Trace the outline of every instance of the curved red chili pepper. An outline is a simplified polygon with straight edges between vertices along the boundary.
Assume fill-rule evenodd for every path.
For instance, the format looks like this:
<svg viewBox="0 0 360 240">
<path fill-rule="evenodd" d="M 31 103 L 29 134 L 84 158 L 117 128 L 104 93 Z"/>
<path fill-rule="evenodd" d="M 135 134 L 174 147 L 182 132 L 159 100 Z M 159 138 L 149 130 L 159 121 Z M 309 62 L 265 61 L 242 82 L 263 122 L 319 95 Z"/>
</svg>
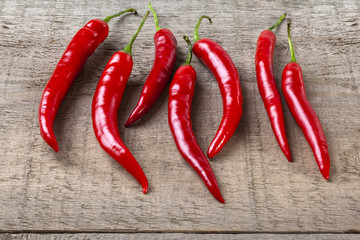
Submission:
<svg viewBox="0 0 360 240">
<path fill-rule="evenodd" d="M 329 179 L 330 161 L 327 144 L 323 130 L 319 120 L 316 114 L 307 99 L 303 79 L 301 67 L 296 61 L 290 35 L 290 23 L 288 23 L 288 36 L 291 53 L 291 62 L 285 66 L 282 75 L 282 91 L 289 108 L 294 118 L 301 129 L 306 139 L 311 147 L 321 173 L 325 179 Z"/>
<path fill-rule="evenodd" d="M 140 98 L 136 106 L 129 117 L 125 124 L 125 127 L 128 127 L 132 124 L 138 120 L 149 111 L 161 94 L 170 78 L 172 72 L 175 64 L 176 56 L 176 52 L 177 42 L 175 37 L 172 32 L 168 29 L 163 29 L 159 28 L 158 20 L 157 15 L 150 2 L 149 1 L 148 5 L 153 14 L 156 27 L 156 32 L 154 36 L 155 50 L 155 58 L 153 66 L 150 73 L 147 78 L 142 90 Z"/>
<path fill-rule="evenodd" d="M 272 30 L 281 23 L 286 14 L 281 16 L 278 22 L 267 30 L 264 30 L 260 35 L 257 41 L 257 45 L 255 57 L 255 61 L 257 81 L 260 94 L 264 103 L 266 110 L 270 120 L 271 126 L 281 149 L 289 161 L 291 161 L 291 155 L 289 146 L 286 135 L 280 93 L 279 95 L 273 73 L 273 55 L 276 42 L 276 37 Z"/>
<path fill-rule="evenodd" d="M 181 66 L 176 72 L 170 86 L 169 92 L 168 117 L 169 125 L 177 147 L 182 156 L 186 160 L 202 179 L 209 190 L 216 199 L 222 203 L 226 202 L 221 195 L 215 176 L 209 163 L 206 157 L 197 143 L 192 127 L 191 118 L 191 105 L 194 92 L 196 77 L 196 72 L 190 64 L 191 58 L 191 42 L 185 35 L 184 38 L 188 42 L 189 48 L 189 56 L 184 65 Z"/>
<path fill-rule="evenodd" d="M 127 46 L 121 51 L 114 54 L 106 66 L 101 76 L 93 98 L 92 109 L 92 116 L 93 126 L 97 139 L 101 146 L 107 153 L 124 167 L 143 187 L 143 193 L 146 193 L 148 188 L 148 181 L 141 167 L 128 149 L 122 141 L 119 134 L 117 118 L 117 114 L 126 85 L 129 77 L 131 73 L 133 64 L 132 59 L 132 45 L 143 25 L 149 13 L 149 10 L 144 17 L 138 29 Z"/>
<path fill-rule="evenodd" d="M 63 99 L 76 77 L 85 64 L 87 60 L 101 43 L 105 40 L 108 35 L 109 29 L 107 23 L 113 18 L 129 12 L 137 13 L 135 9 L 129 8 L 117 14 L 109 16 L 103 20 L 95 19 L 90 21 L 82 28 L 77 32 L 68 45 L 57 65 L 45 88 L 40 102 L 39 113 L 40 133 L 44 140 L 58 153 L 59 149 L 53 130 L 53 125 L 56 114 Z"/>
<path fill-rule="evenodd" d="M 194 33 L 194 44 L 192 49 L 194 54 L 207 66 L 214 75 L 218 83 L 223 101 L 223 118 L 216 134 L 208 149 L 207 156 L 210 158 L 214 157 L 223 147 L 228 141 L 234 133 L 240 121 L 242 114 L 242 106 L 243 100 L 238 72 L 233 62 L 227 52 L 217 43 L 210 39 L 203 39 L 199 40 L 198 32 L 198 28 L 202 19 L 205 18 L 212 22 L 211 18 L 207 16 L 202 16 L 198 21 Z"/>
</svg>

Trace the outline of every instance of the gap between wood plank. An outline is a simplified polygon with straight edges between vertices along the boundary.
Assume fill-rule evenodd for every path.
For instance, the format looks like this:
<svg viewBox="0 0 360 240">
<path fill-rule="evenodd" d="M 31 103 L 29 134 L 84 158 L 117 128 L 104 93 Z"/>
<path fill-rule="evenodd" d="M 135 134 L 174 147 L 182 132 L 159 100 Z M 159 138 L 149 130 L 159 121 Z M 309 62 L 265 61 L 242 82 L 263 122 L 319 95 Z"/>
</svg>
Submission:
<svg viewBox="0 0 360 240">
<path fill-rule="evenodd" d="M 80 234 L 91 233 L 98 234 L 111 233 L 122 234 L 120 233 L 129 234 L 139 234 L 143 233 L 156 234 L 180 233 L 189 234 L 301 234 L 356 234 L 360 234 L 360 231 L 349 229 L 351 230 L 347 230 L 338 232 L 334 231 L 327 232 L 323 231 L 307 231 L 303 232 L 293 231 L 282 231 L 278 232 L 262 231 L 251 232 L 247 231 L 179 231 L 145 231 L 147 230 L 141 231 L 134 231 L 128 230 L 130 231 L 122 230 L 121 231 L 111 230 L 108 231 L 104 230 L 99 231 L 97 230 L 80 231 L 64 230 L 22 230 L 4 231 L 0 230 L 0 234 Z"/>
</svg>

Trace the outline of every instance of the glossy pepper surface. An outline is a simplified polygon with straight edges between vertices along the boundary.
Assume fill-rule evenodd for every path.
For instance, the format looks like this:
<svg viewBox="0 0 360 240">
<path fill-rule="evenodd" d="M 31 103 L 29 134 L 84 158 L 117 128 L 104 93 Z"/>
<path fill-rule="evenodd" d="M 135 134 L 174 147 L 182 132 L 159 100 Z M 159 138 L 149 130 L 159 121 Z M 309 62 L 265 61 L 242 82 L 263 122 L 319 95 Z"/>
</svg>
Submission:
<svg viewBox="0 0 360 240">
<path fill-rule="evenodd" d="M 212 22 L 211 18 L 207 16 L 201 16 L 194 30 L 194 44 L 192 49 L 194 54 L 207 66 L 214 75 L 218 83 L 222 97 L 223 103 L 223 116 L 220 125 L 216 134 L 208 149 L 207 156 L 210 158 L 214 157 L 225 145 L 234 133 L 240 121 L 242 114 L 242 109 L 243 97 L 242 95 L 238 72 L 232 60 L 226 51 L 216 42 L 210 39 L 199 39 L 198 32 L 198 28 L 203 18 L 207 18 L 211 22 Z"/>
<path fill-rule="evenodd" d="M 325 179 L 329 179 L 330 161 L 327 142 L 325 138 L 325 135 L 319 120 L 308 100 L 305 92 L 305 88 L 302 74 L 302 70 L 300 66 L 296 61 L 290 35 L 290 23 L 288 23 L 288 36 L 291 54 L 291 62 L 285 66 L 282 75 L 282 91 L 289 108 L 294 118 L 301 129 L 314 154 L 316 160 L 321 173 Z"/>
<path fill-rule="evenodd" d="M 124 127 L 128 127 L 132 124 L 138 120 L 148 112 L 155 103 L 165 88 L 169 80 L 175 64 L 176 56 L 176 52 L 177 42 L 175 37 L 172 32 L 168 29 L 160 28 L 158 22 L 157 15 L 150 2 L 149 1 L 148 5 L 154 15 L 154 19 L 156 27 L 156 32 L 154 36 L 155 50 L 155 58 L 153 66 L 147 78 L 142 90 L 139 101 L 126 122 Z"/>
<path fill-rule="evenodd" d="M 196 78 L 196 72 L 190 64 L 192 52 L 191 51 L 191 43 L 189 39 L 184 36 L 185 40 L 188 42 L 189 48 L 189 56 L 186 62 L 176 72 L 170 86 L 169 92 L 168 117 L 169 125 L 177 147 L 183 157 L 197 173 L 202 179 L 209 190 L 216 199 L 222 203 L 226 202 L 221 195 L 214 173 L 206 157 L 199 146 L 196 139 L 192 128 L 191 117 L 191 106 L 194 93 Z"/>
<path fill-rule="evenodd" d="M 148 11 L 142 21 L 138 29 L 127 46 L 121 51 L 115 53 L 108 62 L 101 76 L 94 95 L 92 105 L 92 121 L 96 137 L 101 146 L 107 153 L 124 167 L 143 187 L 143 193 L 146 193 L 148 188 L 148 181 L 142 169 L 127 147 L 126 147 L 120 137 L 117 118 L 118 111 L 128 79 L 131 73 L 133 65 L 132 56 L 132 45 L 143 25 L 149 13 Z"/>
<path fill-rule="evenodd" d="M 255 56 L 256 75 L 257 77 L 258 88 L 266 109 L 271 125 L 273 131 L 281 149 L 288 160 L 291 161 L 291 155 L 289 146 L 286 135 L 285 126 L 282 107 L 280 95 L 276 85 L 275 79 L 273 73 L 273 55 L 276 42 L 276 37 L 272 30 L 281 23 L 286 14 L 281 16 L 278 22 L 267 30 L 262 31 L 257 41 L 257 46 Z"/>
<path fill-rule="evenodd" d="M 60 150 L 53 130 L 53 125 L 55 117 L 60 105 L 68 90 L 83 67 L 88 59 L 96 49 L 108 36 L 109 28 L 107 23 L 113 18 L 128 12 L 136 13 L 135 9 L 130 8 L 114 15 L 109 16 L 103 20 L 95 19 L 90 21 L 82 28 L 77 32 L 68 45 L 57 65 L 44 90 L 40 103 L 38 115 L 39 113 L 40 133 L 44 140 L 57 152 Z"/>
</svg>

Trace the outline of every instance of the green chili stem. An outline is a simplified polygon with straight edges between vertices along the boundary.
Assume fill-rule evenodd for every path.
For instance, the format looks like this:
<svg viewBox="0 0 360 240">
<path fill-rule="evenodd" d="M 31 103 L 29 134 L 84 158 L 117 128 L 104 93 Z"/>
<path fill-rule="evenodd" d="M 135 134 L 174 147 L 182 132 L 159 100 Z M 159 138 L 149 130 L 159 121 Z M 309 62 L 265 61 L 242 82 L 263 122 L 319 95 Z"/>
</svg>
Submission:
<svg viewBox="0 0 360 240">
<path fill-rule="evenodd" d="M 184 64 L 182 65 L 190 65 L 190 64 L 192 57 L 192 45 L 190 40 L 185 34 L 183 37 L 186 42 L 187 42 L 189 50 L 188 56 Z"/>
<path fill-rule="evenodd" d="M 290 27 L 291 23 L 289 21 L 287 24 L 288 40 L 290 49 L 291 57 L 291 61 L 289 62 L 296 62 L 295 54 L 294 51 L 292 41 L 291 42 Z"/>
<path fill-rule="evenodd" d="M 151 1 L 149 1 L 148 4 L 148 6 L 154 17 L 154 21 L 156 29 L 156 31 L 160 30 L 161 28 L 159 26 L 157 14 L 153 7 L 152 8 Z"/>
<path fill-rule="evenodd" d="M 150 12 L 148 11 L 147 11 L 140 24 L 134 35 L 132 37 L 130 41 L 126 47 L 122 50 L 121 51 L 126 53 L 130 55 L 131 57 L 132 55 L 132 45 L 134 42 L 139 33 L 145 22 Z"/>
<path fill-rule="evenodd" d="M 108 16 L 104 19 L 102 20 L 108 23 L 112 18 L 117 17 L 125 13 L 132 12 L 136 15 L 137 15 L 137 11 L 135 9 L 131 8 L 124 10 L 116 14 Z"/>
<path fill-rule="evenodd" d="M 203 16 L 200 17 L 195 27 L 193 35 L 193 39 L 194 43 L 199 40 L 198 30 L 201 22 L 203 18 L 207 18 L 211 24 L 213 22 L 211 18 L 208 16 L 203 15 Z"/>
<path fill-rule="evenodd" d="M 280 25 L 284 18 L 286 17 L 287 13 L 284 13 L 274 25 L 268 28 L 268 30 L 270 30 L 271 31 L 279 25 Z"/>
</svg>

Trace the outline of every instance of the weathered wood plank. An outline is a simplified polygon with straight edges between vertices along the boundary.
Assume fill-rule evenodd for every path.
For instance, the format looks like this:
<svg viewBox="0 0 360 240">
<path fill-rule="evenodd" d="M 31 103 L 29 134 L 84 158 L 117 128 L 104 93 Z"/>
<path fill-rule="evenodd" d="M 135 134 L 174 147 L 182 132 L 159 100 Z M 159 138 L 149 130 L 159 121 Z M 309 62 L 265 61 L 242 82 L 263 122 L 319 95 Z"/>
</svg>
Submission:
<svg viewBox="0 0 360 240">
<path fill-rule="evenodd" d="M 0 234 L 0 240 L 20 240 L 24 239 L 31 240 L 60 240 L 64 239 L 69 240 L 102 239 L 100 240 L 117 239 L 136 240 L 140 239 L 155 240 L 187 240 L 191 239 L 204 240 L 213 240 L 217 239 L 230 240 L 254 240 L 258 239 L 265 240 L 274 240 L 272 239 L 281 240 L 329 240 L 358 240 L 360 235 L 352 234 L 194 234 L 172 233 L 133 233 L 129 234 L 123 233 L 105 233 L 101 234 L 97 233 L 71 234 L 33 234 L 25 233 L 23 234 Z"/>
<path fill-rule="evenodd" d="M 65 98 L 55 121 L 55 131 L 61 151 L 56 155 L 41 139 L 38 128 L 37 110 L 42 91 L 58 60 L 72 35 L 91 18 L 105 16 L 129 6 L 125 1 L 17 1 L 5 0 L 0 2 L 0 170 L 0 230 L 98 231 L 223 231 L 256 232 L 261 231 L 294 232 L 339 232 L 353 230 L 360 231 L 360 188 L 359 179 L 360 150 L 359 45 L 359 4 L 358 0 L 334 1 L 230 1 L 154 1 L 153 5 L 158 11 L 161 27 L 169 27 L 178 39 L 179 58 L 177 67 L 185 60 L 187 49 L 182 34 L 191 34 L 197 18 L 204 12 L 213 18 L 214 24 L 202 23 L 200 37 L 210 37 L 222 44 L 232 57 L 239 71 L 244 97 L 244 114 L 238 130 L 222 152 L 211 163 L 227 203 L 223 206 L 213 199 L 200 180 L 178 153 L 167 125 L 167 93 L 163 94 L 154 109 L 135 127 L 128 129 L 120 128 L 120 134 L 143 168 L 150 182 L 150 192 L 145 196 L 132 177 L 100 149 L 92 130 L 90 109 L 93 93 L 102 70 L 113 53 L 125 46 L 140 21 L 140 17 L 128 16 L 110 22 L 110 35 L 90 59 Z M 307 94 L 324 127 L 330 150 L 332 165 L 330 182 L 323 181 L 310 149 L 285 105 L 284 110 L 294 163 L 288 163 L 276 143 L 257 89 L 254 67 L 254 55 L 256 40 L 260 32 L 274 22 L 286 10 L 293 22 L 292 34 L 298 61 L 303 68 Z M 215 133 L 221 118 L 222 106 L 220 94 L 215 80 L 204 66 L 194 59 L 193 64 L 198 74 L 193 113 L 193 126 L 200 145 L 205 151 Z M 136 102 L 153 60 L 153 42 L 154 26 L 150 17 L 133 46 L 134 69 L 119 112 L 119 126 L 123 124 Z M 286 37 L 286 27 L 283 23 L 276 31 L 278 41 L 274 60 L 276 64 L 274 71 L 279 87 L 282 68 L 290 59 Z M 130 5 L 143 14 L 146 10 L 145 1 L 132 1 Z"/>
</svg>

